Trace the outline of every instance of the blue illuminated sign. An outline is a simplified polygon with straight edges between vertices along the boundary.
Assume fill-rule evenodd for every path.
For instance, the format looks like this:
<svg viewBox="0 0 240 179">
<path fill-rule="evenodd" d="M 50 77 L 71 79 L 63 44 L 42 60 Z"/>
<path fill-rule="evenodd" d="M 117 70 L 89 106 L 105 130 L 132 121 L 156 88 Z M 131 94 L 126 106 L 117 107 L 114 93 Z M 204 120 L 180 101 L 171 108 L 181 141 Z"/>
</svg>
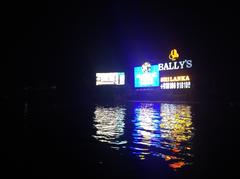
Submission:
<svg viewBox="0 0 240 179">
<path fill-rule="evenodd" d="M 135 88 L 146 87 L 158 87 L 160 82 L 159 77 L 159 69 L 158 65 L 152 65 L 149 71 L 144 71 L 142 67 L 134 67 L 134 86 Z"/>
</svg>

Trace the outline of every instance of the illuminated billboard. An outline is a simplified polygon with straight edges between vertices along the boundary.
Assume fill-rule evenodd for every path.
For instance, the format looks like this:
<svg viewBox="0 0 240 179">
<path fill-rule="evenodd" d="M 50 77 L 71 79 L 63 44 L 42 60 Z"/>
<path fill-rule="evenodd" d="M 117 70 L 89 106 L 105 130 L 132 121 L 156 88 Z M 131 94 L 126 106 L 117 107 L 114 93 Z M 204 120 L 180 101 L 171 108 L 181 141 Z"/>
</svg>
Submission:
<svg viewBox="0 0 240 179">
<path fill-rule="evenodd" d="M 173 76 L 161 77 L 160 80 L 161 83 L 160 88 L 163 89 L 187 89 L 191 87 L 191 84 L 190 77 L 187 75 L 183 76 Z"/>
<path fill-rule="evenodd" d="M 161 87 L 159 88 L 163 90 L 180 89 L 190 89 L 192 84 L 191 81 L 191 74 L 189 70 L 192 66 L 192 60 L 186 59 L 179 60 L 180 55 L 176 49 L 172 49 L 168 57 L 170 61 L 171 62 L 160 63 L 156 65 L 151 65 L 150 63 L 146 62 L 140 67 L 135 67 L 134 70 L 134 88 L 149 87 Z"/>
<path fill-rule="evenodd" d="M 175 49 L 171 50 L 171 51 L 169 55 L 169 58 L 170 62 L 160 63 L 158 64 L 159 68 L 159 71 L 176 70 L 188 69 L 192 68 L 192 60 L 186 59 L 185 59 L 178 61 L 179 57 L 179 55 L 176 49 Z"/>
<path fill-rule="evenodd" d="M 110 73 L 96 73 L 96 85 L 124 85 L 125 83 L 125 73 L 123 72 L 112 72 Z"/>
<path fill-rule="evenodd" d="M 150 63 L 145 62 L 142 66 L 138 67 L 134 67 L 134 86 L 135 88 L 148 87 L 158 87 L 160 82 L 159 77 L 159 69 L 158 65 L 152 65 L 151 67 Z"/>
<path fill-rule="evenodd" d="M 160 80 L 160 89 L 187 89 L 191 88 L 191 80 L 190 76 L 189 71 L 188 69 L 192 68 L 192 60 L 186 59 L 178 60 L 179 58 L 179 54 L 176 49 L 172 49 L 169 55 L 169 58 L 170 62 L 163 63 L 159 63 L 158 66 L 159 66 L 159 70 L 161 73 L 162 74 Z M 181 75 L 177 75 L 174 73 L 169 73 L 165 74 L 164 71 L 170 71 L 172 70 L 181 71 Z M 186 73 L 187 71 L 187 75 Z"/>
</svg>

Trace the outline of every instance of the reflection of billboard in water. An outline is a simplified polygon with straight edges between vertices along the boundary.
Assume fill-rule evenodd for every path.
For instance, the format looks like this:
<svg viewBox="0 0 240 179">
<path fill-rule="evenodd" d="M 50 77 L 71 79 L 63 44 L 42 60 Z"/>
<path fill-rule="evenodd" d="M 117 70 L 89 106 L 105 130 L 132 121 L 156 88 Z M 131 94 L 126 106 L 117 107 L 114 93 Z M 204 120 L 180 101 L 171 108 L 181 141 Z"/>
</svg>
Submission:
<svg viewBox="0 0 240 179">
<path fill-rule="evenodd" d="M 125 73 L 123 72 L 113 72 L 111 73 L 96 73 L 96 85 L 124 85 L 125 83 Z"/>
<path fill-rule="evenodd" d="M 143 67 L 134 67 L 134 86 L 135 88 L 146 87 L 158 87 L 159 85 L 159 70 L 158 65 L 152 65 L 149 71 L 147 71 L 147 72 L 143 70 Z"/>
<path fill-rule="evenodd" d="M 122 151 L 130 151 L 137 159 L 143 160 L 155 157 L 165 161 L 168 166 L 174 170 L 176 170 L 191 165 L 193 161 L 192 146 L 192 139 L 194 135 L 194 129 L 192 121 L 192 115 L 191 106 L 187 105 L 160 103 L 147 103 L 135 102 L 131 108 L 133 113 L 126 112 L 128 108 L 121 106 L 96 106 L 94 113 L 94 120 L 93 125 L 96 131 L 96 132 L 93 136 L 97 141 L 108 144 L 111 148 Z M 128 123 L 125 119 L 131 119 Z"/>
<path fill-rule="evenodd" d="M 118 149 L 127 143 L 127 141 L 123 139 L 125 123 L 124 124 L 125 116 L 125 110 L 127 110 L 123 107 L 105 107 L 97 106 L 94 113 L 95 117 L 94 118 L 94 127 L 96 130 L 96 134 L 92 136 L 98 140 L 98 141 L 107 143 L 111 144 L 112 149 L 113 148 Z"/>
<path fill-rule="evenodd" d="M 132 153 L 142 160 L 149 156 L 155 156 L 163 158 L 168 164 L 170 168 L 175 169 L 181 168 L 186 165 L 191 165 L 192 158 L 191 149 L 191 140 L 193 136 L 193 130 L 191 112 L 191 107 L 187 105 L 164 104 L 152 103 L 136 103 L 134 110 L 135 117 L 132 121 L 134 126 L 132 133 L 133 140 L 131 145 Z"/>
</svg>

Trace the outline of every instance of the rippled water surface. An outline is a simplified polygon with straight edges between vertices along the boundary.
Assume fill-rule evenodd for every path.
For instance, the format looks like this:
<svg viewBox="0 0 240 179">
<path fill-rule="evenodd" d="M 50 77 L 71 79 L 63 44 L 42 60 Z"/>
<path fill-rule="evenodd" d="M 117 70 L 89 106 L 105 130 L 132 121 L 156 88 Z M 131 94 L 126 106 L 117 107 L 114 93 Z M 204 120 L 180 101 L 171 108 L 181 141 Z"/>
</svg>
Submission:
<svg viewBox="0 0 240 179">
<path fill-rule="evenodd" d="M 194 137 L 194 125 L 192 121 L 191 105 L 162 103 L 148 103 L 134 102 L 129 105 L 115 106 L 96 106 L 94 113 L 94 121 L 93 125 L 96 131 L 96 132 L 93 136 L 97 141 L 108 144 L 110 149 L 111 148 L 128 153 L 140 160 L 145 160 L 153 157 L 160 161 L 164 161 L 171 169 L 176 170 L 192 164 L 192 159 L 194 156 L 192 150 L 192 140 Z"/>
<path fill-rule="evenodd" d="M 187 179 L 217 178 L 227 174 L 230 178 L 237 178 L 238 164 L 238 119 L 239 109 L 237 105 L 200 103 L 148 102 L 127 102 L 119 104 L 105 102 L 96 104 L 83 102 L 70 105 L 57 103 L 50 97 L 43 94 L 31 98 L 24 103 L 16 103 L 14 109 L 10 102 L 3 107 L 4 111 L 2 129 L 4 156 L 8 162 L 4 163 L 5 173 L 9 175 L 26 176 L 30 178 L 110 178 L 128 178 L 132 179 L 165 178 Z"/>
</svg>

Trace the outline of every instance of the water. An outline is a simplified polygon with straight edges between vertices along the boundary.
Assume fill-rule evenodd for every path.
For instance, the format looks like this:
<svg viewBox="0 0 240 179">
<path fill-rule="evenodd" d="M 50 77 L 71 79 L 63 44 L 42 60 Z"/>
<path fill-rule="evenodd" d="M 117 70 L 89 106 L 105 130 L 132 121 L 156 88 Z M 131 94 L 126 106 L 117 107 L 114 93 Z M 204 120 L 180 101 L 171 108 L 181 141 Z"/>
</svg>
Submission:
<svg viewBox="0 0 240 179">
<path fill-rule="evenodd" d="M 94 114 L 94 125 L 96 132 L 93 136 L 97 141 L 109 144 L 109 147 L 118 150 L 123 153 L 130 154 L 140 160 L 147 160 L 153 158 L 155 158 L 164 164 L 168 165 L 171 169 L 176 170 L 189 165 L 192 165 L 192 140 L 194 136 L 194 128 L 192 120 L 191 105 L 186 105 L 162 103 L 146 103 L 136 102 L 131 104 L 128 106 L 118 106 L 112 107 L 96 106 Z"/>
<path fill-rule="evenodd" d="M 185 104 L 170 102 L 166 103 L 150 102 L 128 102 L 119 104 L 107 103 L 103 104 L 83 103 L 76 102 L 72 104 L 61 103 L 45 95 L 40 95 L 36 97 L 32 97 L 23 102 L 9 101 L 2 106 L 2 129 L 2 137 L 3 135 L 2 146 L 6 160 L 3 170 L 9 176 L 41 177 L 92 178 L 174 178 L 180 179 L 193 178 L 218 178 L 224 174 L 231 178 L 236 177 L 238 169 L 238 127 L 237 123 L 239 110 L 239 105 L 234 104 L 208 103 Z"/>
</svg>

